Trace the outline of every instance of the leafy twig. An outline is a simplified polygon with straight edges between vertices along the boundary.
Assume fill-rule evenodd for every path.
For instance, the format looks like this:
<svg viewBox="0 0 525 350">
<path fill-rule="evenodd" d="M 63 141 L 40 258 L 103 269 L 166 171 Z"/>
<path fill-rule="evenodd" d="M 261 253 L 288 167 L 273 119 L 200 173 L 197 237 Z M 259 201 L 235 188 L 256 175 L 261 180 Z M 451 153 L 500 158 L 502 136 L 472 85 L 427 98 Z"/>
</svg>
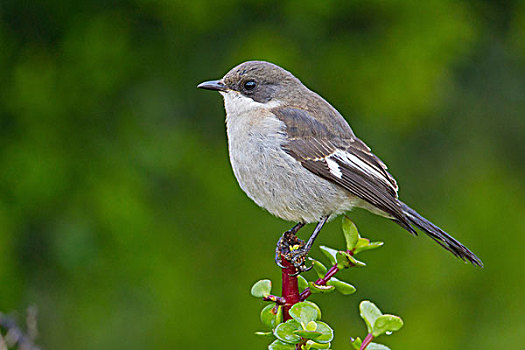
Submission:
<svg viewBox="0 0 525 350">
<path fill-rule="evenodd" d="M 367 346 L 371 343 L 374 338 L 373 334 L 369 333 L 364 339 L 360 347 L 360 350 L 365 350 Z"/>
<path fill-rule="evenodd" d="M 382 247 L 383 242 L 372 242 L 365 238 L 361 237 L 356 227 L 348 218 L 344 217 L 342 227 L 346 245 L 345 249 L 335 249 L 324 246 L 319 246 L 330 262 L 329 269 L 323 263 L 315 259 L 310 259 L 319 278 L 315 282 L 306 280 L 303 276 L 295 276 L 297 269 L 287 259 L 281 259 L 281 264 L 285 267 L 281 270 L 282 288 L 282 296 L 271 295 L 272 282 L 267 279 L 256 282 L 251 289 L 251 295 L 275 303 L 264 307 L 261 312 L 261 321 L 267 327 L 266 331 L 256 332 L 257 335 L 273 338 L 275 340 L 268 346 L 268 350 L 297 350 L 330 349 L 333 338 L 333 329 L 326 323 L 321 321 L 321 310 L 316 304 L 305 300 L 313 293 L 327 293 L 335 290 L 344 295 L 353 294 L 356 290 L 354 286 L 335 277 L 340 270 L 352 267 L 363 267 L 367 265 L 363 262 L 358 260 L 353 256 L 365 251 Z M 360 313 L 367 326 L 368 334 L 363 341 L 358 337 L 351 342 L 352 348 L 356 350 L 364 350 L 368 347 L 376 349 L 389 349 L 385 345 L 371 342 L 382 334 L 389 334 L 400 329 L 404 323 L 399 317 L 388 314 L 383 314 L 376 305 L 367 300 L 360 302 Z"/>
</svg>

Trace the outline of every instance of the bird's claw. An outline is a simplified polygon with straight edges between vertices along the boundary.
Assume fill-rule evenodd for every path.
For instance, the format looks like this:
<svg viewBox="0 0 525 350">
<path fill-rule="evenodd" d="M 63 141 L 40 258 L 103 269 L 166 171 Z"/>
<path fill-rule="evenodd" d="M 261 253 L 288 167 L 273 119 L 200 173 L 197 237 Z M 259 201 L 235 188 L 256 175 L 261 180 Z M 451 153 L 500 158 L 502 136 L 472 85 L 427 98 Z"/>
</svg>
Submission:
<svg viewBox="0 0 525 350">
<path fill-rule="evenodd" d="M 300 265 L 296 266 L 294 263 L 294 267 L 295 267 L 297 271 L 294 273 L 289 275 L 292 277 L 295 277 L 299 275 L 300 273 L 308 271 L 312 269 L 313 265 L 307 266 L 305 265 L 304 260 Z"/>
<path fill-rule="evenodd" d="M 296 276 L 303 272 L 310 270 L 313 266 L 305 266 L 306 258 L 309 251 L 305 247 L 305 243 L 297 238 L 296 238 L 293 245 L 288 245 L 289 241 L 284 244 L 280 239 L 276 253 L 275 259 L 277 265 L 282 268 L 287 267 L 282 265 L 281 259 L 285 259 L 289 262 L 296 268 L 297 272 L 289 275 L 292 276 Z"/>
<path fill-rule="evenodd" d="M 275 256 L 275 263 L 282 269 L 286 268 L 286 266 L 282 264 L 281 259 L 284 253 L 283 252 L 286 248 L 285 238 L 286 239 L 288 239 L 286 231 L 281 238 L 279 240 L 276 247 Z"/>
<path fill-rule="evenodd" d="M 303 272 L 309 271 L 313 265 L 309 266 L 306 266 L 306 258 L 309 251 L 305 248 L 303 243 L 303 245 L 296 248 L 289 252 L 285 258 L 293 264 L 297 271 L 296 273 L 289 275 L 292 276 L 296 276 Z"/>
<path fill-rule="evenodd" d="M 284 233 L 277 243 L 275 258 L 275 261 L 278 266 L 283 269 L 287 267 L 282 264 L 282 258 L 289 262 L 295 267 L 297 271 L 289 276 L 296 276 L 303 272 L 310 270 L 312 266 L 307 267 L 305 264 L 306 258 L 309 251 L 304 241 L 298 238 L 295 234 L 297 226 L 292 229 Z"/>
<path fill-rule="evenodd" d="M 276 265 L 282 269 L 286 268 L 287 267 L 283 265 L 281 261 L 281 254 L 278 249 L 277 251 L 276 249 L 275 260 Z"/>
</svg>

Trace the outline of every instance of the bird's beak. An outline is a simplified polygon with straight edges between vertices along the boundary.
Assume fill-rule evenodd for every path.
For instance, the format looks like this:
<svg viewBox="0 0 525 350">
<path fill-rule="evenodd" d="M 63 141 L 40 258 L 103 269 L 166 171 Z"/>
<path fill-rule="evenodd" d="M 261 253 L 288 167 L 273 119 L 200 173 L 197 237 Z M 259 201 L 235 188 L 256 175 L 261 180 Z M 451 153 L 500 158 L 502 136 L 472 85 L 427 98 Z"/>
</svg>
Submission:
<svg viewBox="0 0 525 350">
<path fill-rule="evenodd" d="M 228 90 L 228 89 L 221 80 L 215 80 L 213 81 L 207 81 L 200 84 L 196 87 L 203 89 L 213 90 L 220 91 L 224 91 Z"/>
</svg>

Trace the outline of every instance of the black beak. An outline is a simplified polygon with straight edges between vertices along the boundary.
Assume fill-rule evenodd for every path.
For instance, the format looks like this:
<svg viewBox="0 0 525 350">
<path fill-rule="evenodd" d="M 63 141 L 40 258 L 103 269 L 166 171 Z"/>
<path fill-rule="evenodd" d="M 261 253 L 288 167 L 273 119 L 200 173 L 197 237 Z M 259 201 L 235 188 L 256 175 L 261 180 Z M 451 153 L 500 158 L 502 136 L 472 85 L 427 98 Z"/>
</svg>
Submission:
<svg viewBox="0 0 525 350">
<path fill-rule="evenodd" d="M 196 87 L 203 89 L 221 91 L 225 91 L 229 89 L 219 80 L 215 80 L 213 81 L 207 81 L 200 84 Z"/>
</svg>

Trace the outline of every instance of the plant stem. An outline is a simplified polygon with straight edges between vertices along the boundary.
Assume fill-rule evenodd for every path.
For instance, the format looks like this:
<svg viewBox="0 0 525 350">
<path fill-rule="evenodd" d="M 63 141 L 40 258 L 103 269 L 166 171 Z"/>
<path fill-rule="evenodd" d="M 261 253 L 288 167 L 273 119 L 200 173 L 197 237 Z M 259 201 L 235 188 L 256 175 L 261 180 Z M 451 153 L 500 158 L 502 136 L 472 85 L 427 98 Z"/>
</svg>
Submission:
<svg viewBox="0 0 525 350">
<path fill-rule="evenodd" d="M 323 278 L 318 279 L 315 283 L 315 284 L 320 285 L 326 285 L 326 284 L 339 270 L 339 269 L 336 264 L 329 269 Z M 304 301 L 305 300 L 311 295 L 311 291 L 309 287 L 308 286 L 300 295 L 300 301 Z"/>
<path fill-rule="evenodd" d="M 370 332 L 364 339 L 361 345 L 360 350 L 365 350 L 367 346 L 371 343 L 374 338 L 374 337 Z"/>
<path fill-rule="evenodd" d="M 285 300 L 283 297 L 279 297 L 274 295 L 270 295 L 262 298 L 264 299 L 262 300 L 266 301 L 270 301 L 274 302 L 279 305 L 283 305 L 285 304 Z"/>
<path fill-rule="evenodd" d="M 284 299 L 283 312 L 283 316 L 284 322 L 291 318 L 289 314 L 290 308 L 295 304 L 300 301 L 300 298 L 298 285 L 298 281 L 296 276 L 290 276 L 296 273 L 296 268 L 290 262 L 285 259 L 281 259 L 281 263 L 286 267 L 282 269 L 282 296 Z"/>
<path fill-rule="evenodd" d="M 295 349 L 297 350 L 301 350 L 304 344 L 306 344 L 307 340 L 305 339 L 303 339 L 300 343 L 296 344 Z"/>
</svg>

